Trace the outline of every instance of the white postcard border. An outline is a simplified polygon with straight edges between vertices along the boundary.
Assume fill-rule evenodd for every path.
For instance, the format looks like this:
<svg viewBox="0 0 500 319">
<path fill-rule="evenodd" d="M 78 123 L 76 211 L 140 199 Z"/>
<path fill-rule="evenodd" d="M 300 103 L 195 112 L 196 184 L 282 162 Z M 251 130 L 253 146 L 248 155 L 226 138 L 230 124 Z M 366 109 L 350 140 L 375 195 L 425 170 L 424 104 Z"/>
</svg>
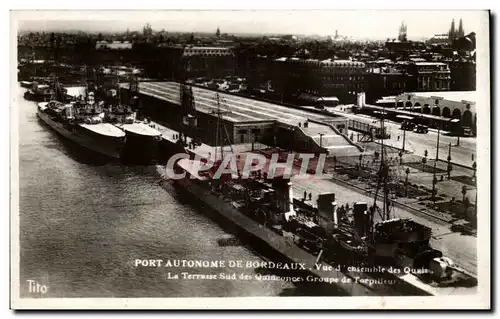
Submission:
<svg viewBox="0 0 500 319">
<path fill-rule="evenodd" d="M 482 11 L 483 23 L 480 30 L 476 30 L 477 42 L 477 107 L 482 110 L 478 113 L 477 153 L 478 167 L 477 173 L 479 182 L 477 186 L 478 198 L 478 232 L 477 238 L 478 252 L 478 293 L 472 296 L 430 297 L 259 297 L 237 298 L 89 298 L 31 299 L 19 298 L 19 191 L 18 186 L 19 176 L 17 115 L 18 113 L 11 93 L 10 115 L 11 133 L 10 139 L 11 145 L 10 163 L 11 167 L 11 228 L 11 308 L 18 309 L 402 309 L 484 309 L 490 307 L 491 280 L 490 273 L 490 226 L 490 171 L 490 108 L 489 17 L 487 11 Z M 15 87 L 17 52 L 17 21 L 24 19 L 61 19 L 61 11 L 18 11 L 11 12 L 10 53 L 11 91 Z M 100 15 L 101 19 L 110 19 L 110 15 L 115 16 L 128 15 L 132 12 L 105 12 L 87 11 L 78 13 L 65 11 L 62 20 L 93 19 Z M 141 16 L 149 13 L 141 11 Z M 157 11 L 149 14 L 157 15 Z"/>
</svg>

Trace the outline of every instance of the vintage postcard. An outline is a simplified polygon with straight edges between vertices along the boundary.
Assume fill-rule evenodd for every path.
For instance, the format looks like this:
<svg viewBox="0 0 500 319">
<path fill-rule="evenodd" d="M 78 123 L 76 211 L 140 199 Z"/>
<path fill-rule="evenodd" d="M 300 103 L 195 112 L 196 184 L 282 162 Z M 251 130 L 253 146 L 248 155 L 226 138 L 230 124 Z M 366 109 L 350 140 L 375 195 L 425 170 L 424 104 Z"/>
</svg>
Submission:
<svg viewBox="0 0 500 319">
<path fill-rule="evenodd" d="M 362 11 L 155 11 L 11 11 L 11 309 L 490 309 L 490 98 L 489 11 Z"/>
</svg>

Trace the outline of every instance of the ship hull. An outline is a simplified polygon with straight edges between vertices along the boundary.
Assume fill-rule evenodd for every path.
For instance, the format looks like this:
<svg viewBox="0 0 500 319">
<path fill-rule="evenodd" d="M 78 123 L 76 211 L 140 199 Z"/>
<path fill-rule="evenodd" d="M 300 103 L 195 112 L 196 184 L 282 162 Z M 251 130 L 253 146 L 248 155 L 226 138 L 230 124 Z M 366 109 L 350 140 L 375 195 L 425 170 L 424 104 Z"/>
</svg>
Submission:
<svg viewBox="0 0 500 319">
<path fill-rule="evenodd" d="M 40 119 L 58 133 L 64 137 L 85 148 L 105 156 L 116 159 L 121 159 L 122 154 L 125 143 L 125 137 L 115 137 L 100 135 L 90 131 L 76 124 L 68 124 L 58 120 L 53 116 L 43 111 L 39 108 L 37 114 Z"/>
<path fill-rule="evenodd" d="M 148 164 L 156 162 L 158 160 L 159 152 L 159 146 L 161 139 L 161 133 L 157 131 L 158 135 L 150 134 L 142 134 L 140 129 L 138 130 L 133 130 L 130 124 L 116 126 L 125 132 L 126 136 L 126 142 L 123 153 L 123 159 L 128 162 L 143 164 Z M 144 126 L 145 124 L 134 123 L 133 126 Z"/>
<path fill-rule="evenodd" d="M 203 203 L 205 207 L 216 213 L 219 218 L 248 237 L 261 249 L 266 251 L 278 262 L 301 263 L 306 263 L 311 265 L 310 269 L 306 271 L 306 275 L 311 275 L 317 277 L 331 277 L 344 278 L 352 276 L 338 271 L 333 270 L 325 271 L 314 269 L 313 265 L 316 263 L 317 257 L 296 246 L 288 240 L 268 229 L 263 227 L 253 220 L 243 214 L 229 203 L 217 196 L 213 194 L 206 188 L 198 184 L 197 180 L 193 180 L 187 177 L 173 181 L 173 183 Z M 404 295 L 411 296 L 425 296 L 430 294 L 423 290 L 394 276 L 383 276 L 391 278 L 393 284 L 385 285 L 376 285 L 369 287 L 363 284 L 355 283 L 334 285 L 328 284 L 330 289 L 336 289 L 338 293 L 353 296 L 400 296 Z"/>
<path fill-rule="evenodd" d="M 31 101 L 42 102 L 50 100 L 51 96 L 51 94 L 37 93 L 33 92 L 30 90 L 29 90 L 25 92 L 24 97 L 27 100 Z"/>
<path fill-rule="evenodd" d="M 21 81 L 20 83 L 21 87 L 26 88 L 30 88 L 34 85 L 33 84 L 32 82 L 25 81 Z"/>
<path fill-rule="evenodd" d="M 310 264 L 311 268 L 305 271 L 304 276 L 325 277 L 336 277 L 340 278 L 344 276 L 342 273 L 327 272 L 313 269 L 312 266 L 315 262 L 317 257 L 310 254 L 304 251 L 277 234 L 266 228 L 259 225 L 254 221 L 237 210 L 235 207 L 214 195 L 208 190 L 188 178 L 181 178 L 173 183 L 200 201 L 211 211 L 215 212 L 219 218 L 234 229 L 238 230 L 238 234 L 249 238 L 252 243 L 259 247 L 260 251 L 264 252 L 271 257 L 277 262 L 288 263 L 303 263 Z M 374 292 L 361 285 L 333 285 L 329 284 L 323 287 L 337 295 L 374 296 Z"/>
</svg>

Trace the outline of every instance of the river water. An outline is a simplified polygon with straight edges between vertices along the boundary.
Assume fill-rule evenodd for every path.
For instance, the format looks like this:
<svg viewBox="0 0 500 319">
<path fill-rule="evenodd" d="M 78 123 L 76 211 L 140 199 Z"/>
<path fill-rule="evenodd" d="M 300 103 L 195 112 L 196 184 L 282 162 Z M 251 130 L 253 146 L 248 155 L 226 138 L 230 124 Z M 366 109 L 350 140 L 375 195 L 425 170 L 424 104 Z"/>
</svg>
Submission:
<svg viewBox="0 0 500 319">
<path fill-rule="evenodd" d="M 238 240 L 205 215 L 186 197 L 179 193 L 168 183 L 161 183 L 157 166 L 125 166 L 118 163 L 111 163 L 93 155 L 61 137 L 36 117 L 36 103 L 27 101 L 23 97 L 24 89 L 20 88 L 16 97 L 19 116 L 20 250 L 20 297 L 202 297 L 300 295 L 304 293 L 291 283 L 270 281 L 206 280 L 168 280 L 168 268 L 134 267 L 134 259 L 247 260 L 262 260 L 258 253 Z M 235 269 L 173 269 L 178 272 L 185 270 L 195 273 L 232 273 Z M 28 279 L 49 287 L 44 295 L 29 290 Z M 247 269 L 241 272 L 254 276 L 258 269 Z"/>
</svg>

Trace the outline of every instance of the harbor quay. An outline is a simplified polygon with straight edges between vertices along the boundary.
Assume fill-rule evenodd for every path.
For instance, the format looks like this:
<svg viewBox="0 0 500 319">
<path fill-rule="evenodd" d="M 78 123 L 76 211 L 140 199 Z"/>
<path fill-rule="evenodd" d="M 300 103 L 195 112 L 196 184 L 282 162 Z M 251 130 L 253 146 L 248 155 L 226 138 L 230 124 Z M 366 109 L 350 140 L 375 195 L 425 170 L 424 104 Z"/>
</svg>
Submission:
<svg viewBox="0 0 500 319">
<path fill-rule="evenodd" d="M 239 145 L 248 145 L 247 149 L 259 149 L 265 145 L 295 152 L 327 156 L 325 167 L 339 166 L 340 179 L 348 177 L 354 184 L 362 184 L 364 188 L 373 188 L 380 159 L 380 140 L 371 142 L 355 143 L 358 132 L 349 129 L 348 119 L 355 118 L 355 115 L 337 112 L 330 117 L 305 109 L 294 109 L 283 106 L 194 87 L 192 92 L 197 118 L 197 129 L 188 128 L 181 122 L 186 110 L 180 101 L 180 83 L 142 82 L 138 85 L 144 111 L 169 126 L 210 145 L 214 145 L 217 105 L 215 95 L 220 95 L 221 120 L 226 124 L 228 142 L 233 148 Z M 400 197 L 409 197 L 403 201 L 422 199 L 417 205 L 427 205 L 426 209 L 437 215 L 449 214 L 448 221 L 461 225 L 466 224 L 469 229 L 474 229 L 476 224 L 475 189 L 475 169 L 460 166 L 453 161 L 440 160 L 434 165 L 435 148 L 432 139 L 427 139 L 427 152 L 420 149 L 423 137 L 409 131 L 404 152 L 401 138 L 396 142 L 397 133 L 402 136 L 402 132 L 396 132 L 397 127 L 392 122 L 392 133 L 386 148 L 387 156 L 400 184 L 397 191 Z M 452 159 L 459 148 L 448 148 L 449 137 L 441 136 L 441 158 L 448 156 Z M 203 145 L 196 147 L 197 153 L 204 149 L 204 156 L 214 156 L 215 152 L 210 153 Z M 470 204 L 466 207 L 462 207 L 465 200 Z M 432 198 L 432 191 L 440 193 Z M 167 133 L 168 139 L 176 133 Z M 226 145 L 226 153 L 232 150 Z M 419 152 L 412 149 L 418 147 Z"/>
<path fill-rule="evenodd" d="M 363 144 L 365 152 L 359 152 L 354 155 L 342 153 L 315 152 L 305 153 L 314 157 L 310 160 L 305 179 L 299 156 L 299 151 L 289 149 L 260 142 L 246 143 L 236 143 L 222 147 L 215 147 L 206 143 L 192 142 L 198 140 L 167 127 L 170 123 L 161 121 L 166 125 L 157 124 L 158 129 L 164 133 L 162 138 L 170 143 L 178 143 L 180 139 L 185 139 L 186 151 L 192 159 L 199 157 L 213 157 L 219 152 L 226 154 L 243 154 L 248 151 L 263 154 L 269 161 L 275 154 L 280 154 L 281 163 L 286 162 L 291 153 L 293 158 L 292 165 L 292 187 L 294 191 L 293 196 L 296 200 L 305 202 L 315 207 L 319 194 L 333 192 L 343 195 L 337 197 L 339 206 L 349 204 L 359 200 L 374 201 L 370 192 L 376 189 L 375 180 L 359 179 L 357 164 L 361 155 L 361 164 L 363 172 L 371 170 L 371 174 L 374 179 L 380 161 L 374 160 L 380 145 L 374 141 L 369 145 Z M 466 215 L 455 216 L 447 215 L 444 210 L 437 210 L 429 206 L 426 214 L 422 211 L 422 207 L 415 196 L 406 197 L 401 193 L 397 200 L 406 205 L 396 208 L 398 216 L 405 216 L 415 218 L 429 226 L 437 236 L 433 240 L 441 247 L 445 247 L 448 254 L 470 274 L 476 274 L 477 268 L 475 240 L 475 236 L 462 236 L 460 231 L 453 231 L 449 228 L 455 224 L 460 225 L 469 223 Z M 421 159 L 418 155 L 404 154 L 402 164 L 399 156 L 400 150 L 396 147 L 388 148 L 387 154 L 394 168 L 398 173 L 404 194 L 405 171 L 409 166 L 411 170 L 408 181 L 409 187 L 419 187 L 423 198 L 432 202 L 429 195 L 425 196 L 424 184 L 429 190 L 429 182 L 432 178 L 432 173 L 426 165 L 421 172 Z M 452 178 L 441 181 L 443 163 L 438 161 L 439 177 L 438 188 L 440 194 L 446 194 L 450 201 L 453 196 L 457 202 L 463 198 L 455 193 L 459 182 L 452 177 L 472 173 L 467 168 L 455 167 L 451 174 Z M 319 157 L 322 153 L 325 157 L 325 162 L 321 165 L 324 169 L 320 174 L 316 171 Z M 174 105 L 164 104 L 160 108 L 176 107 L 181 109 L 181 104 L 171 103 Z M 254 103 L 258 105 L 262 102 L 245 99 L 243 103 Z M 308 113 L 301 110 L 304 121 L 309 117 Z M 294 142 L 280 146 L 284 147 L 300 143 Z M 238 162 L 241 168 L 245 161 L 242 155 L 242 160 Z M 428 165 L 432 168 L 433 163 L 430 159 Z M 463 247 L 467 247 L 467 253 L 463 253 Z M 229 106 L 225 107 L 230 110 L 229 102 L 224 102 Z M 275 141 L 267 138 L 266 142 Z M 231 116 L 230 111 L 224 115 Z M 153 113 L 161 111 L 149 110 Z M 452 184 L 445 188 L 444 184 Z M 222 99 L 227 98 L 222 94 Z M 414 165 L 410 163 L 420 163 Z M 148 100 L 147 96 L 143 97 Z"/>
<path fill-rule="evenodd" d="M 377 166 L 394 168 L 394 150 L 382 148 L 378 154 L 376 140 L 364 145 L 353 140 L 350 121 L 344 116 L 284 106 L 171 82 L 138 82 L 135 91 L 123 85 L 119 88 L 119 99 L 128 100 L 144 120 L 126 125 L 133 125 L 121 132 L 125 125 L 104 123 L 99 132 L 113 131 L 118 136 L 142 137 L 155 135 L 155 151 L 146 150 L 147 145 L 137 140 L 143 151 L 154 155 L 162 180 L 194 198 L 209 215 L 273 261 L 304 265 L 294 281 L 298 284 L 319 284 L 326 294 L 360 296 L 443 295 L 475 289 L 475 256 L 458 253 L 453 245 L 460 241 L 455 238 L 454 231 L 443 233 L 443 224 L 434 223 L 431 209 L 427 215 L 415 212 L 407 202 L 382 213 L 377 209 L 395 204 L 388 192 L 383 199 L 366 192 L 361 196 L 359 182 L 369 184 L 380 180 L 377 176 Z M 387 244 L 385 239 L 378 244 L 374 236 L 390 236 L 394 230 L 382 230 L 390 224 L 407 245 L 408 256 L 394 261 L 395 244 Z M 55 125 L 48 110 L 64 109 L 67 117 L 73 113 L 72 106 L 42 102 L 38 105 L 39 117 L 71 138 L 72 134 Z M 395 262 L 398 266 L 397 271 L 390 266 L 391 271 L 358 271 L 378 265 L 389 265 Z M 413 245 L 422 246 L 420 255 L 413 255 Z M 475 249 L 474 242 L 466 237 L 466 246 Z M 341 176 L 355 177 L 356 181 L 344 180 Z"/>
<path fill-rule="evenodd" d="M 11 86 L 12 127 L 10 158 L 11 261 L 10 308 L 15 310 L 48 309 L 332 309 L 486 309 L 490 306 L 489 249 L 490 225 L 489 185 L 482 178 L 489 175 L 489 114 L 488 31 L 488 10 L 445 11 L 292 11 L 209 11 L 101 12 L 34 12 L 11 11 L 15 63 Z M 364 29 L 345 21 L 364 21 L 364 25 L 381 27 Z"/>
</svg>

